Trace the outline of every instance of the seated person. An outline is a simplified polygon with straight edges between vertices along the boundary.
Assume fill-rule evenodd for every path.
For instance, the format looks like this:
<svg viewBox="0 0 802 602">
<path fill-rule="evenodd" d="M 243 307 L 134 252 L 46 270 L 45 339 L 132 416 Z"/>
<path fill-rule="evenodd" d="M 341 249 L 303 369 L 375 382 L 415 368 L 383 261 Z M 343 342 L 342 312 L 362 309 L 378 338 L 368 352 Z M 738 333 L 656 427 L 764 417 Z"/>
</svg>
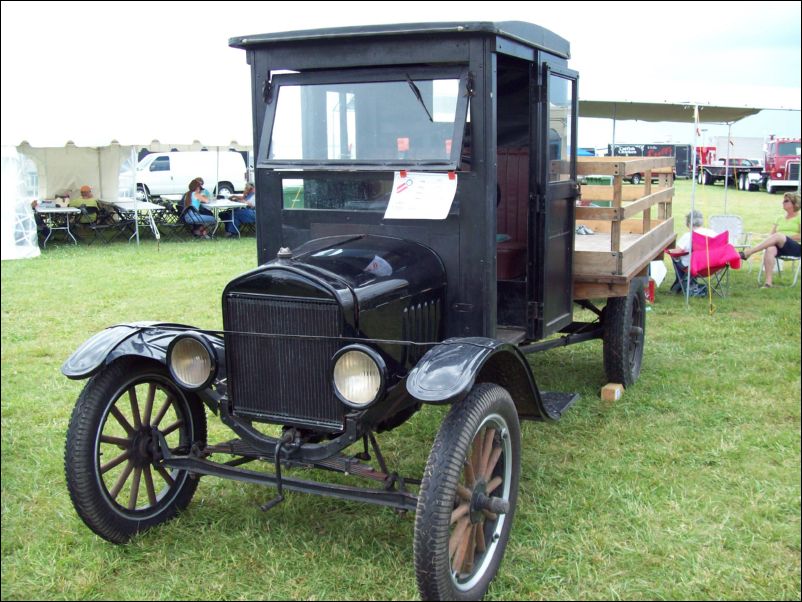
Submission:
<svg viewBox="0 0 802 602">
<path fill-rule="evenodd" d="M 86 207 L 89 211 L 89 213 L 78 216 L 77 222 L 83 224 L 92 223 L 97 220 L 98 199 L 95 198 L 93 194 L 92 189 L 89 185 L 83 185 L 80 189 L 80 198 L 70 201 L 71 206 L 80 208 L 82 206 Z"/>
<path fill-rule="evenodd" d="M 183 221 L 188 224 L 193 226 L 192 232 L 195 237 L 202 238 L 209 238 L 207 227 L 215 224 L 216 220 L 213 215 L 206 214 L 201 212 L 201 205 L 209 202 L 206 196 L 202 192 L 201 184 L 197 179 L 193 179 L 188 186 L 188 192 L 184 194 L 183 205 L 184 208 L 182 216 Z"/>
<path fill-rule="evenodd" d="M 253 183 L 248 182 L 245 187 L 242 195 L 231 195 L 230 200 L 246 203 L 247 207 L 237 208 L 233 209 L 233 219 L 231 212 L 225 212 L 221 213 L 221 218 L 225 220 L 233 220 L 233 224 L 231 221 L 226 221 L 226 228 L 227 236 L 235 236 L 239 230 L 242 224 L 252 224 L 256 222 L 255 205 L 255 187 Z"/>
<path fill-rule="evenodd" d="M 688 267 L 690 263 L 690 253 L 692 245 L 692 232 L 696 232 L 702 235 L 710 237 L 715 237 L 718 233 L 708 228 L 703 227 L 703 214 L 699 211 L 693 210 L 686 215 L 686 225 L 689 230 L 681 236 L 677 242 L 676 248 L 668 251 L 678 268 L 678 278 L 687 275 Z M 681 288 L 677 280 L 670 289 L 675 292 L 681 292 Z"/>
<path fill-rule="evenodd" d="M 786 192 L 783 198 L 783 207 L 785 214 L 777 218 L 770 234 L 765 240 L 756 246 L 739 253 L 743 260 L 764 249 L 763 264 L 766 278 L 764 288 L 771 288 L 773 284 L 773 276 L 774 264 L 776 257 L 781 256 L 800 257 L 800 194 L 795 192 Z"/>
</svg>

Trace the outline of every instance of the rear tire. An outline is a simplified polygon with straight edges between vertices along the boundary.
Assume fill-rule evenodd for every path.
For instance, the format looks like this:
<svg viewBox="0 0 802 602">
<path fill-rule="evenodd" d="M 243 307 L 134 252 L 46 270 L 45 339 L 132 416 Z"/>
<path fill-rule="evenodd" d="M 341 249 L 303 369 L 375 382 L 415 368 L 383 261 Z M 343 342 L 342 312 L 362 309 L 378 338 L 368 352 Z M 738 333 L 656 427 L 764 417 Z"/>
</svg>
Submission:
<svg viewBox="0 0 802 602">
<path fill-rule="evenodd" d="M 608 382 L 622 384 L 626 387 L 637 382 L 641 369 L 645 336 L 645 315 L 646 302 L 644 292 L 639 280 L 632 280 L 628 296 L 610 298 L 603 311 L 604 332 L 603 337 L 603 350 L 605 371 Z"/>
<path fill-rule="evenodd" d="M 90 529 L 103 538 L 114 543 L 124 543 L 136 534 L 173 518 L 190 503 L 199 481 L 186 471 L 169 469 L 159 463 L 157 431 L 164 437 L 172 451 L 188 453 L 193 444 L 206 444 L 206 422 L 204 409 L 200 401 L 177 388 L 163 365 L 140 358 L 125 358 L 112 363 L 89 380 L 78 399 L 72 415 L 66 439 L 65 470 L 68 489 L 77 513 Z"/>
<path fill-rule="evenodd" d="M 641 183 L 641 175 L 639 174 L 633 174 L 631 178 L 631 182 L 633 185 L 637 185 Z"/>
<path fill-rule="evenodd" d="M 520 427 L 516 409 L 508 391 L 489 382 L 475 386 L 466 398 L 454 405 L 441 426 L 432 448 L 421 485 L 415 523 L 414 550 L 416 573 L 421 598 L 425 600 L 477 600 L 483 597 L 497 572 L 508 540 L 516 505 L 520 467 Z M 504 506 L 506 510 L 489 511 L 488 504 Z"/>
</svg>

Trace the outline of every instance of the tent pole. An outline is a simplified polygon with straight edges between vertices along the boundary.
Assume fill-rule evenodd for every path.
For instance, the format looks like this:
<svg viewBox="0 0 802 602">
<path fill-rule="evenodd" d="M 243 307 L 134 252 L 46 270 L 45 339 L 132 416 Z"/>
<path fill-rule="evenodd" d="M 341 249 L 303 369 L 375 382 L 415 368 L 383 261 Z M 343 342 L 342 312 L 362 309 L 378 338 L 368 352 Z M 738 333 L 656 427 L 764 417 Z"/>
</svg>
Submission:
<svg viewBox="0 0 802 602">
<path fill-rule="evenodd" d="M 695 209 L 695 198 L 697 179 L 696 175 L 697 161 L 697 138 L 699 134 L 699 127 L 700 121 L 698 104 L 694 106 L 693 146 L 693 159 L 691 199 L 691 216 Z M 685 294 L 686 308 L 689 308 L 690 276 L 691 271 L 692 249 L 692 239 L 693 225 L 691 220 L 690 228 L 691 236 L 691 244 L 688 253 L 688 268 L 686 272 L 686 279 Z"/>
<path fill-rule="evenodd" d="M 732 123 L 728 123 L 727 150 L 726 156 L 725 177 L 724 202 L 724 213 L 728 215 L 727 207 L 728 185 L 729 180 L 730 160 L 731 136 L 731 131 Z"/>
<path fill-rule="evenodd" d="M 616 127 L 617 103 L 613 103 L 613 124 L 612 137 L 611 152 L 611 156 L 615 156 L 615 149 Z"/>
</svg>

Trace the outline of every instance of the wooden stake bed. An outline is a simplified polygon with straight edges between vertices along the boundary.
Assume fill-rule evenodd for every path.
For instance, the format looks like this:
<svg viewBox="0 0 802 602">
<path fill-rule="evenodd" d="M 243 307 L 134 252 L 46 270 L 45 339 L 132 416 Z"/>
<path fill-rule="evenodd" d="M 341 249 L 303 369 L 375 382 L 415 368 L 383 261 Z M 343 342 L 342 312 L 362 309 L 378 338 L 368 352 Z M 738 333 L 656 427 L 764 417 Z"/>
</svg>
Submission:
<svg viewBox="0 0 802 602">
<path fill-rule="evenodd" d="M 664 249 L 674 243 L 675 237 L 671 206 L 674 194 L 673 181 L 674 158 L 657 158 L 583 157 L 577 159 L 577 176 L 603 175 L 612 177 L 612 185 L 583 185 L 576 212 L 576 225 L 588 227 L 594 234 L 575 235 L 574 267 L 574 299 L 600 298 L 627 295 L 630 281 L 636 276 L 645 275 L 649 263 L 662 255 Z M 624 185 L 624 178 L 636 173 L 643 174 L 644 185 Z M 653 215 L 652 208 L 657 205 L 657 215 Z M 651 183 L 653 176 L 659 180 L 656 184 Z"/>
</svg>

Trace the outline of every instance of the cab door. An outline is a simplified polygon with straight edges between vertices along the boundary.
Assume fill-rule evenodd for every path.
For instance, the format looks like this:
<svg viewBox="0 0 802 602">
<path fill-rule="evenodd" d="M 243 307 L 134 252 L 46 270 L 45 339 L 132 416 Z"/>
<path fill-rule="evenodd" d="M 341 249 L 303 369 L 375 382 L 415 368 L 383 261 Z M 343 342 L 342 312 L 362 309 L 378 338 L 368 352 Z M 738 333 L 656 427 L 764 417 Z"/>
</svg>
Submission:
<svg viewBox="0 0 802 602">
<path fill-rule="evenodd" d="M 530 217 L 529 305 L 528 318 L 530 333 L 536 340 L 558 331 L 572 322 L 573 298 L 573 261 L 575 218 L 575 203 L 578 193 L 576 174 L 577 76 L 575 72 L 543 62 L 539 70 L 533 67 L 531 102 L 534 127 L 531 150 Z"/>
</svg>

